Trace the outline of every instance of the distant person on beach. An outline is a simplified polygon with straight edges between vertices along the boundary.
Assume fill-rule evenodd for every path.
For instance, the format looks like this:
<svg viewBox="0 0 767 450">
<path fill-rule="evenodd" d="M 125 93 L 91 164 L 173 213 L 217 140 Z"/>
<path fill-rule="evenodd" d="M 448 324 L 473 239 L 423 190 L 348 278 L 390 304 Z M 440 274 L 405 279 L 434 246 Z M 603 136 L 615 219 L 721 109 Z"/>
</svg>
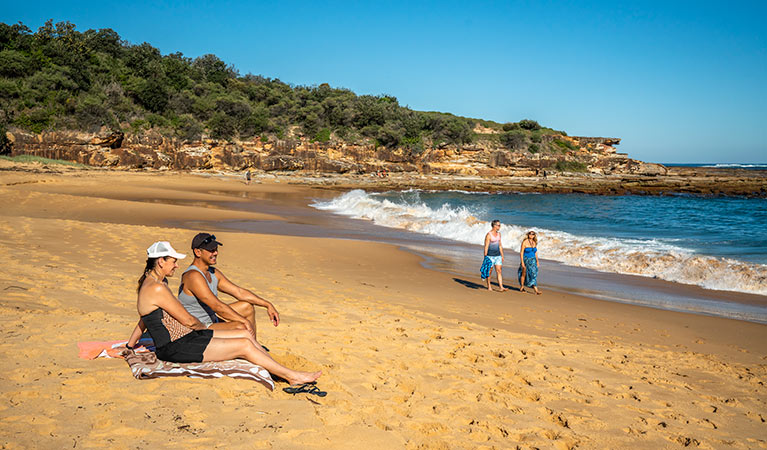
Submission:
<svg viewBox="0 0 767 450">
<path fill-rule="evenodd" d="M 506 290 L 503 284 L 502 277 L 502 266 L 504 259 L 500 230 L 501 225 L 499 220 L 493 220 L 491 223 L 491 230 L 486 234 L 484 244 L 484 256 L 480 271 L 482 279 L 486 281 L 487 289 L 492 291 L 490 278 L 493 268 L 495 269 L 500 290 L 502 292 Z"/>
<path fill-rule="evenodd" d="M 219 248 L 222 244 L 216 240 L 216 236 L 208 233 L 199 233 L 193 238 L 191 246 L 194 256 L 192 264 L 183 272 L 178 294 L 178 298 L 188 312 L 210 329 L 245 329 L 256 337 L 255 306 L 266 308 L 267 315 L 275 327 L 279 325 L 279 314 L 272 303 L 230 281 L 221 271 L 213 267 L 217 262 Z M 219 298 L 219 291 L 230 295 L 238 300 L 230 304 L 222 302 Z"/>
<path fill-rule="evenodd" d="M 520 265 L 518 271 L 518 277 L 520 288 L 520 292 L 524 292 L 526 287 L 532 287 L 536 294 L 540 295 L 541 293 L 537 285 L 538 266 L 539 267 L 537 251 L 537 234 L 533 231 L 529 231 L 522 242 L 520 252 Z"/>
<path fill-rule="evenodd" d="M 137 308 L 140 319 L 128 341 L 127 348 L 132 349 L 144 331 L 148 330 L 154 342 L 157 358 L 164 361 L 182 363 L 220 361 L 242 358 L 262 367 L 292 384 L 309 383 L 319 378 L 322 372 L 299 372 L 283 366 L 275 361 L 262 347 L 247 330 L 209 330 L 203 323 L 187 312 L 168 287 L 166 277 L 172 276 L 178 267 L 177 260 L 186 256 L 175 251 L 168 241 L 159 241 L 151 245 L 147 250 L 147 259 L 144 271 L 138 281 L 138 289 Z"/>
<path fill-rule="evenodd" d="M 247 185 L 249 185 L 251 182 L 252 175 L 250 170 L 247 170 L 245 174 L 246 184 Z"/>
</svg>

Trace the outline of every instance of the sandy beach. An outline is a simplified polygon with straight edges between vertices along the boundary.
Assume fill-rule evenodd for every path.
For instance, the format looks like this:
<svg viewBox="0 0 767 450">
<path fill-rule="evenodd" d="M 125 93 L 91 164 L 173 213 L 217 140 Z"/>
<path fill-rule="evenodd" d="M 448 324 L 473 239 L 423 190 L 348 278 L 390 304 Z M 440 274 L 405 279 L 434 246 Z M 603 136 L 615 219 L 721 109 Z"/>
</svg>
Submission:
<svg viewBox="0 0 767 450">
<path fill-rule="evenodd" d="M 488 293 L 479 281 L 424 268 L 419 257 L 389 244 L 319 237 L 291 237 L 227 231 L 214 224 L 241 221 L 285 221 L 278 208 L 256 212 L 220 206 L 249 200 L 236 192 L 264 198 L 279 195 L 300 200 L 310 188 L 273 180 L 245 186 L 241 179 L 166 172 L 83 170 L 0 161 L 0 250 L 6 256 L 0 275 L 1 302 L 0 445 L 4 448 L 395 448 L 418 449 L 477 448 L 767 448 L 767 325 L 607 302 L 544 289 L 542 297 L 513 291 Z M 76 342 L 126 339 L 136 322 L 135 289 L 149 243 L 166 239 L 185 252 L 193 235 L 213 230 L 223 244 L 218 265 L 227 276 L 271 301 L 282 315 L 279 327 L 271 327 L 263 310 L 257 312 L 259 338 L 279 361 L 302 370 L 323 370 L 319 384 L 328 397 L 292 396 L 283 392 L 281 382 L 273 393 L 256 383 L 228 378 L 212 380 L 173 378 L 138 381 L 122 359 L 79 360 Z M 179 275 L 169 280 L 172 290 L 178 287 Z"/>
</svg>

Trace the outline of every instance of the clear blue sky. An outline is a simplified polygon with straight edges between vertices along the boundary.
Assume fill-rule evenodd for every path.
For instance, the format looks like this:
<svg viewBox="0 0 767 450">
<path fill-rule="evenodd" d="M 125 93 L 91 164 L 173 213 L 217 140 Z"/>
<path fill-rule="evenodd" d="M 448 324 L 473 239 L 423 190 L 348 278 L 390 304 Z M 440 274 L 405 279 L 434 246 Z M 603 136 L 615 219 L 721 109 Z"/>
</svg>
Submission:
<svg viewBox="0 0 767 450">
<path fill-rule="evenodd" d="M 192 58 L 211 52 L 240 71 L 277 78 L 289 83 L 312 85 L 327 82 L 332 86 L 348 88 L 359 94 L 387 94 L 396 96 L 402 104 L 418 110 L 433 110 L 504 122 L 529 118 L 572 135 L 621 137 L 620 150 L 639 160 L 665 162 L 767 162 L 767 1 L 744 2 L 616 1 L 401 2 L 340 3 L 336 2 L 175 1 L 91 2 L 46 1 L 28 2 L 0 0 L 0 21 L 7 23 L 23 22 L 34 31 L 48 19 L 73 22 L 81 32 L 90 28 L 112 28 L 131 43 L 148 42 L 166 54 L 179 51 Z"/>
</svg>

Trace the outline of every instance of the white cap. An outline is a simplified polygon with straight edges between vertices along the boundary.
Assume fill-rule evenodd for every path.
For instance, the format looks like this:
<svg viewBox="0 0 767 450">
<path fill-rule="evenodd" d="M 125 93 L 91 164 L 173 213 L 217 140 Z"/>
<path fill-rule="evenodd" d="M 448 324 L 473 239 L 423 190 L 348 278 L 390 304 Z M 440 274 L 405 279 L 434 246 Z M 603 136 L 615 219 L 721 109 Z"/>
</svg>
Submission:
<svg viewBox="0 0 767 450">
<path fill-rule="evenodd" d="M 150 258 L 157 258 L 162 257 L 169 256 L 173 257 L 177 259 L 184 259 L 187 255 L 176 252 L 168 241 L 159 241 L 152 244 L 147 250 L 147 256 Z"/>
</svg>

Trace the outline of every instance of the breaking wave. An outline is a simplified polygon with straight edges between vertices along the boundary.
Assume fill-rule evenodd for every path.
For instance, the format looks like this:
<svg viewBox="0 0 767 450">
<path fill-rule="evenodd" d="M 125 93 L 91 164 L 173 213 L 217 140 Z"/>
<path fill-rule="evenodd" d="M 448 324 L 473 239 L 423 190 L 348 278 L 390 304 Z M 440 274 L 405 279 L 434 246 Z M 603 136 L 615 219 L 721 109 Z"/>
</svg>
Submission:
<svg viewBox="0 0 767 450">
<path fill-rule="evenodd" d="M 580 236 L 562 231 L 537 228 L 540 256 L 567 264 L 607 272 L 654 277 L 664 280 L 700 286 L 704 288 L 767 295 L 767 265 L 746 262 L 698 254 L 691 250 L 653 239 L 633 239 Z M 455 207 L 447 203 L 435 209 L 419 201 L 391 200 L 360 190 L 354 190 L 327 201 L 313 203 L 312 207 L 360 219 L 372 220 L 376 225 L 431 235 L 472 244 L 482 243 L 489 228 L 488 222 L 476 218 L 479 213 L 463 206 Z M 503 231 L 504 248 L 516 253 L 527 228 L 505 223 Z"/>
</svg>

